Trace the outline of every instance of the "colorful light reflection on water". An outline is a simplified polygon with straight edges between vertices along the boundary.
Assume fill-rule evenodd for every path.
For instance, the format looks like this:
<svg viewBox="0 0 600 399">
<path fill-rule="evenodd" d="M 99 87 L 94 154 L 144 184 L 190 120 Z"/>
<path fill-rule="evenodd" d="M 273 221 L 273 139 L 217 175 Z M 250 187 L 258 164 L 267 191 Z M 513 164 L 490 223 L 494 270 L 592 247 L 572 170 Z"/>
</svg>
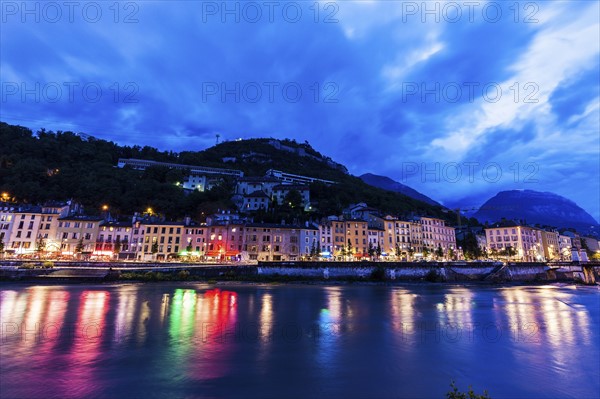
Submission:
<svg viewBox="0 0 600 399">
<path fill-rule="evenodd" d="M 73 286 L 5 285 L 0 292 L 1 331 L 1 397 L 47 398 L 128 397 L 411 397 L 443 397 L 452 378 L 464 387 L 471 384 L 479 391 L 486 389 L 495 397 L 597 397 L 600 390 L 600 294 L 596 288 L 543 286 L 531 287 L 464 287 L 419 285 L 396 287 L 370 286 L 289 286 L 235 285 L 216 288 L 202 284 L 173 284 Z"/>
</svg>

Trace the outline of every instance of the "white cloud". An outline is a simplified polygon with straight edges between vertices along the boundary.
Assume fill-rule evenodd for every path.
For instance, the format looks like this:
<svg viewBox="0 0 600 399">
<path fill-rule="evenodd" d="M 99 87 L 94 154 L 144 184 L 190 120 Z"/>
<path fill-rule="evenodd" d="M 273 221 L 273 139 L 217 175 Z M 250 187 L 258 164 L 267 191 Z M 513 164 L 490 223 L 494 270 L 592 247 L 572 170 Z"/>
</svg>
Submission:
<svg viewBox="0 0 600 399">
<path fill-rule="evenodd" d="M 427 43 L 422 47 L 407 54 L 400 54 L 394 63 L 382 66 L 382 74 L 390 83 L 390 89 L 397 89 L 398 83 L 405 75 L 408 72 L 419 64 L 426 61 L 444 48 L 444 44 L 437 41 L 434 41 Z"/>
<path fill-rule="evenodd" d="M 597 35 L 600 28 L 597 5 L 592 5 L 581 10 L 574 20 L 563 18 L 559 21 L 548 21 L 546 28 L 539 32 L 529 48 L 525 52 L 509 69 L 515 72 L 513 76 L 500 84 L 502 96 L 497 103 L 481 98 L 451 121 L 449 125 L 459 127 L 443 137 L 434 139 L 431 143 L 436 151 L 442 150 L 455 157 L 460 157 L 479 144 L 485 135 L 497 128 L 517 128 L 526 122 L 535 121 L 539 126 L 550 127 L 554 120 L 548 100 L 553 91 L 573 74 L 597 65 L 600 46 Z M 537 103 L 525 102 L 528 95 L 530 100 L 537 100 Z M 494 90 L 490 89 L 490 97 L 494 97 Z M 537 144 L 543 146 L 542 140 Z M 560 14 L 548 13 L 556 16 Z M 561 23 L 566 20 L 570 22 Z"/>
</svg>

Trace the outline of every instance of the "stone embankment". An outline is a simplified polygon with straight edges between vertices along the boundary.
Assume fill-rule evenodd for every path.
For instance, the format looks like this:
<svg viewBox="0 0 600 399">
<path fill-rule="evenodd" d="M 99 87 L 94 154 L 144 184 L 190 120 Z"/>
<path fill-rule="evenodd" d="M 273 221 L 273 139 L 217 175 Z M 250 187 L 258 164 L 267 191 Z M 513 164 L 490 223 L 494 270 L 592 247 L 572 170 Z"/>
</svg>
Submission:
<svg viewBox="0 0 600 399">
<path fill-rule="evenodd" d="M 583 264 L 573 263 L 513 263 L 491 262 L 330 262 L 259 262 L 253 265 L 236 263 L 230 264 L 169 263 L 151 262 L 142 263 L 108 262 L 82 262 L 0 261 L 0 278 L 6 280 L 25 280 L 36 279 L 49 281 L 54 280 L 115 280 L 126 274 L 162 273 L 174 275 L 184 270 L 191 276 L 197 278 L 213 278 L 226 277 L 230 279 L 247 278 L 276 280 L 280 278 L 285 281 L 306 279 L 329 280 L 354 280 L 419 281 L 456 282 L 474 282 L 478 281 L 495 283 L 510 282 L 572 282 L 593 284 L 600 280 L 600 264 L 596 263 Z"/>
<path fill-rule="evenodd" d="M 500 262 L 259 262 L 257 269 L 258 275 L 272 276 L 307 277 L 330 279 L 369 278 L 381 268 L 387 280 L 412 281 L 426 280 L 435 281 L 463 282 L 476 281 L 503 282 L 552 282 L 556 281 L 577 282 L 592 284 L 600 280 L 600 265 L 583 265 L 568 263 L 557 264 L 547 263 L 509 263 L 505 264 Z"/>
</svg>

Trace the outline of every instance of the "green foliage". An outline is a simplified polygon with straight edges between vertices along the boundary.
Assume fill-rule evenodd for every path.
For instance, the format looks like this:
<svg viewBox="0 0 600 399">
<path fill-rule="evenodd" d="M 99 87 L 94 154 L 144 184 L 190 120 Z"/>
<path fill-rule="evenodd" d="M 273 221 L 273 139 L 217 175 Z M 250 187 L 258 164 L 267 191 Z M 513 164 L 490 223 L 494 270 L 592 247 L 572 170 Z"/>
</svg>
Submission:
<svg viewBox="0 0 600 399">
<path fill-rule="evenodd" d="M 596 256 L 599 254 L 594 253 L 589 247 L 585 238 L 583 237 L 582 236 L 580 240 L 581 244 L 581 248 L 587 253 L 589 259 L 597 260 L 600 257 Z"/>
<path fill-rule="evenodd" d="M 189 278 L 190 274 L 191 273 L 187 270 L 182 270 L 177 273 L 177 278 L 180 280 L 186 280 Z"/>
<path fill-rule="evenodd" d="M 115 167 L 119 158 L 136 158 L 156 161 L 239 169 L 247 176 L 262 176 L 269 169 L 277 169 L 287 172 L 336 181 L 334 186 L 316 182 L 310 186 L 312 202 L 316 203 L 316 211 L 309 216 L 302 208 L 298 192 L 290 192 L 286 203 L 271 213 L 265 213 L 254 221 L 280 222 L 282 218 L 301 221 L 339 213 L 351 203 L 364 202 L 385 212 L 404 217 L 414 213 L 442 218 L 450 222 L 455 221 L 455 214 L 403 195 L 369 186 L 358 178 L 347 174 L 344 167 L 336 164 L 316 151 L 307 143 L 298 143 L 292 140 L 283 140 L 282 144 L 296 151 L 278 150 L 266 138 L 226 142 L 199 152 L 187 151 L 179 153 L 162 151 L 146 146 L 120 146 L 115 143 L 91 137 L 85 140 L 71 132 L 39 130 L 35 135 L 29 129 L 0 122 L 0 190 L 9 192 L 21 202 L 40 203 L 50 200 L 74 200 L 83 204 L 88 212 L 99 211 L 102 204 L 109 204 L 113 214 L 132 214 L 151 207 L 169 219 L 176 219 L 188 215 L 195 219 L 233 206 L 230 199 L 233 192 L 233 179 L 224 179 L 221 184 L 208 191 L 186 193 L 177 183 L 182 181 L 185 172 L 161 167 L 151 167 L 144 171 Z M 224 157 L 235 158 L 234 162 L 223 163 Z"/>
<path fill-rule="evenodd" d="M 317 257 L 318 255 L 318 254 L 315 242 L 313 241 L 310 251 L 310 257 L 313 259 Z"/>
<path fill-rule="evenodd" d="M 440 244 L 436 250 L 435 249 L 435 254 L 438 259 L 442 258 L 444 254 L 443 250 Z"/>
<path fill-rule="evenodd" d="M 490 251 L 490 257 L 493 259 L 498 259 L 499 252 L 498 251 L 496 248 L 492 248 Z"/>
<path fill-rule="evenodd" d="M 4 252 L 4 249 L 5 245 L 3 241 L 4 240 L 0 240 L 0 253 Z"/>
<path fill-rule="evenodd" d="M 384 281 L 386 277 L 385 269 L 382 265 L 378 264 L 371 274 L 371 280 L 378 281 Z"/>
<path fill-rule="evenodd" d="M 168 281 L 172 280 L 172 275 L 170 274 L 165 274 L 160 272 L 156 272 L 148 271 L 150 272 L 146 272 L 143 276 L 142 279 L 146 281 Z"/>
<path fill-rule="evenodd" d="M 54 266 L 54 262 L 52 261 L 44 261 L 42 265 L 44 267 L 42 268 L 50 269 L 48 268 L 53 268 Z"/>
<path fill-rule="evenodd" d="M 31 262 L 23 262 L 19 267 L 19 269 L 34 269 L 35 267 L 35 263 Z"/>
<path fill-rule="evenodd" d="M 395 254 L 397 258 L 401 257 L 402 256 L 402 252 L 399 244 L 397 242 L 395 245 Z"/>
<path fill-rule="evenodd" d="M 302 207 L 303 203 L 303 199 L 302 196 L 298 190 L 290 190 L 286 195 L 283 201 L 284 203 L 292 208 L 295 208 Z"/>
<path fill-rule="evenodd" d="M 425 280 L 429 282 L 437 282 L 441 281 L 441 277 L 437 270 L 433 268 L 428 271 L 428 272 L 424 277 Z"/>
<path fill-rule="evenodd" d="M 121 249 L 121 242 L 120 237 L 117 236 L 114 243 L 113 252 L 116 256 L 117 255 L 120 253 Z"/>
<path fill-rule="evenodd" d="M 515 249 L 511 246 L 508 246 L 504 248 L 500 253 L 510 259 L 515 255 L 516 255 L 516 253 Z"/>
<path fill-rule="evenodd" d="M 238 277 L 237 276 L 236 272 L 232 270 L 228 270 L 223 274 L 223 278 L 224 278 L 227 280 L 234 280 Z"/>
<path fill-rule="evenodd" d="M 124 280 L 134 280 L 138 277 L 137 273 L 130 273 L 124 272 L 126 273 L 122 273 L 119 275 L 119 279 Z"/>
<path fill-rule="evenodd" d="M 84 245 L 83 238 L 80 238 L 76 245 L 75 250 L 76 253 L 82 253 L 84 249 L 85 246 Z"/>
<path fill-rule="evenodd" d="M 445 220 L 450 223 L 455 223 L 456 217 L 453 212 L 443 212 L 441 207 L 433 206 L 401 194 L 377 188 L 369 185 L 356 177 L 344 174 L 340 174 L 335 180 L 340 183 L 330 186 L 317 182 L 310 185 L 311 202 L 316 202 L 318 214 L 324 216 L 334 214 L 340 214 L 343 209 L 353 203 L 365 202 L 370 206 L 379 209 L 385 214 L 392 214 L 402 218 L 407 218 L 413 213 L 425 216 L 437 217 Z"/>
<path fill-rule="evenodd" d="M 452 389 L 446 393 L 446 398 L 449 399 L 491 399 L 487 391 L 484 390 L 483 394 L 477 394 L 473 391 L 472 386 L 469 385 L 468 392 L 460 392 L 457 387 L 453 380 L 450 385 Z"/>
<path fill-rule="evenodd" d="M 35 247 L 35 251 L 38 252 L 44 252 L 46 248 L 46 241 L 43 237 L 39 237 L 36 241 Z"/>
<path fill-rule="evenodd" d="M 151 281 L 156 280 L 156 273 L 152 272 L 146 272 L 144 275 L 144 280 Z"/>
<path fill-rule="evenodd" d="M 471 260 L 478 259 L 482 257 L 483 255 L 482 251 L 478 244 L 476 236 L 473 232 L 468 232 L 463 239 L 457 241 L 457 246 L 462 247 L 463 253 L 466 259 Z"/>
</svg>

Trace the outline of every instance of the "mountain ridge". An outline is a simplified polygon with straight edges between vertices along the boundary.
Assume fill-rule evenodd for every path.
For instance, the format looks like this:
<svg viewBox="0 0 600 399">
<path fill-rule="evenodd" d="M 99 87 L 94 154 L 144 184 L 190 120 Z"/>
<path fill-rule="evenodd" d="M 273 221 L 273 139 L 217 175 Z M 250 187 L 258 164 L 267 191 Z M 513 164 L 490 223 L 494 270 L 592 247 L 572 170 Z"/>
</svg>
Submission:
<svg viewBox="0 0 600 399">
<path fill-rule="evenodd" d="M 472 215 L 481 222 L 497 222 L 503 218 L 519 220 L 524 220 L 528 223 L 553 226 L 560 228 L 572 227 L 585 232 L 598 231 L 599 223 L 587 212 L 572 200 L 552 192 L 543 192 L 531 190 L 506 190 L 498 193 L 484 202 L 480 209 Z"/>
<path fill-rule="evenodd" d="M 394 180 L 386 176 L 378 175 L 371 173 L 364 173 L 358 177 L 367 184 L 390 191 L 397 192 L 408 196 L 412 198 L 417 199 L 435 206 L 442 206 L 441 204 L 427 196 L 408 186 Z"/>
<path fill-rule="evenodd" d="M 0 123 L 0 189 L 21 201 L 34 204 L 54 200 L 73 200 L 82 204 L 91 212 L 98 212 L 102 204 L 108 204 L 112 212 L 125 215 L 149 208 L 157 210 L 171 220 L 188 216 L 194 218 L 224 209 L 233 209 L 232 196 L 235 182 L 225 177 L 223 183 L 212 190 L 185 192 L 179 183 L 186 176 L 184 171 L 159 165 L 140 170 L 116 167 L 120 158 L 149 160 L 158 162 L 242 170 L 246 176 L 263 176 L 270 169 L 337 182 L 337 184 L 312 183 L 309 188 L 314 211 L 294 214 L 288 217 L 301 220 L 341 214 L 344 208 L 356 203 L 365 202 L 381 211 L 401 217 L 408 217 L 413 214 L 443 218 L 451 223 L 456 217 L 443 211 L 441 207 L 417 200 L 403 194 L 384 190 L 369 185 L 357 177 L 349 174 L 346 167 L 313 149 L 308 142 L 299 143 L 294 140 L 278 140 L 269 138 L 226 141 L 199 151 L 161 151 L 149 146 L 124 146 L 95 137 L 78 133 L 40 130 L 35 133 L 25 127 Z M 260 217 L 279 218 L 277 211 Z"/>
</svg>

